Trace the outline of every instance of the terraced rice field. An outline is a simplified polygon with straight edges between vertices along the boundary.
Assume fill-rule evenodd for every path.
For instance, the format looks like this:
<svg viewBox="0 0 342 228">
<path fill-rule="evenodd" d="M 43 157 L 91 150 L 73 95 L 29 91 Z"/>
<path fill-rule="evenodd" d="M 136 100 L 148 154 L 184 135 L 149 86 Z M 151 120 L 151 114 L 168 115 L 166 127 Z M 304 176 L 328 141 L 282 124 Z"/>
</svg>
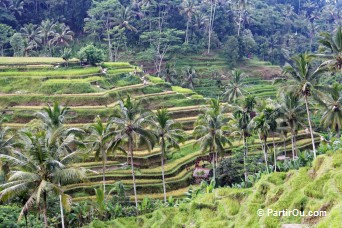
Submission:
<svg viewBox="0 0 342 228">
<path fill-rule="evenodd" d="M 170 150 L 165 167 L 165 172 L 168 194 L 177 197 L 182 197 L 192 182 L 192 172 L 196 159 L 207 155 L 200 151 L 198 146 L 194 146 L 194 140 L 191 135 L 196 118 L 206 104 L 206 99 L 201 97 L 197 93 L 208 95 L 203 92 L 211 88 L 209 79 L 201 79 L 201 87 L 197 87 L 195 91 L 178 87 L 172 87 L 159 78 L 151 76 L 148 84 L 144 85 L 138 75 L 134 75 L 134 71 L 139 69 L 127 63 L 104 63 L 103 66 L 109 69 L 107 74 L 102 74 L 99 67 L 80 67 L 76 60 L 71 60 L 72 66 L 66 69 L 62 66 L 63 60 L 56 58 L 38 58 L 20 59 L 0 58 L 0 108 L 6 114 L 8 121 L 7 126 L 14 128 L 21 128 L 27 126 L 34 117 L 34 113 L 41 109 L 49 103 L 57 101 L 63 105 L 67 105 L 72 109 L 66 125 L 81 127 L 93 122 L 94 118 L 98 115 L 105 120 L 112 114 L 113 108 L 119 99 L 129 94 L 136 100 L 140 101 L 144 107 L 155 110 L 160 107 L 167 107 L 171 115 L 175 120 L 181 122 L 188 136 L 188 140 L 181 146 L 180 150 Z M 146 195 L 152 198 L 162 198 L 162 189 L 160 159 L 160 150 L 157 146 L 152 151 L 136 148 L 135 155 L 135 160 L 138 165 L 136 172 L 138 198 L 141 199 Z M 101 161 L 96 161 L 94 155 L 90 155 L 75 165 L 79 167 L 83 167 L 93 171 L 89 176 L 88 182 L 66 186 L 65 191 L 73 196 L 75 201 L 94 199 L 94 188 L 101 185 Z M 108 157 L 106 178 L 108 186 L 118 181 L 122 181 L 128 192 L 132 189 L 131 171 L 127 166 L 125 154 L 118 152 L 117 154 Z M 264 97 L 275 96 L 275 87 L 266 81 L 260 80 L 251 80 L 246 84 L 254 85 L 247 88 L 249 93 Z M 300 132 L 297 142 L 299 148 L 304 148 L 311 144 L 305 132 Z M 261 154 L 260 142 L 256 138 L 249 148 L 250 154 Z M 233 149 L 241 146 L 243 142 L 235 141 L 232 147 L 227 147 L 225 157 L 231 156 Z M 290 139 L 286 138 L 286 152 L 291 153 Z M 278 146 L 282 147 L 283 139 L 277 138 L 275 140 Z M 208 60 L 202 64 L 203 69 L 212 63 Z M 223 67 L 224 63 L 218 59 L 219 65 Z M 272 147 L 270 139 L 268 147 Z M 70 89 L 71 85 L 75 86 Z"/>
</svg>

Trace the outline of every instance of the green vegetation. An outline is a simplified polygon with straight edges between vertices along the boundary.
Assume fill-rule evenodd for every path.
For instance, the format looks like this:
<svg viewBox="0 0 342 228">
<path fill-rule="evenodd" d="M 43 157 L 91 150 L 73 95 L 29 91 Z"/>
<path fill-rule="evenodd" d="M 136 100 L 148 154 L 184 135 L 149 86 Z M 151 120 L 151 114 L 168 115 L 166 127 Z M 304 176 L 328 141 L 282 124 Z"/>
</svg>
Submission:
<svg viewBox="0 0 342 228">
<path fill-rule="evenodd" d="M 341 220 L 341 149 L 342 105 L 341 101 L 342 33 L 338 1 L 298 0 L 211 1 L 201 0 L 160 1 L 94 0 L 74 1 L 58 0 L 8 0 L 0 2 L 0 205 L 0 226 L 17 227 L 257 227 L 280 227 L 287 223 L 321 227 L 339 227 Z M 255 212 L 259 209 L 285 209 L 328 211 L 327 217 L 259 216 Z"/>
<path fill-rule="evenodd" d="M 320 227 L 338 227 L 340 223 L 341 217 L 340 211 L 341 207 L 341 185 L 340 180 L 341 164 L 341 150 L 331 151 L 326 155 L 322 155 L 317 158 L 311 168 L 307 167 L 301 168 L 297 171 L 291 171 L 287 173 L 273 173 L 262 177 L 255 186 L 249 189 L 221 188 L 216 189 L 213 193 L 207 193 L 203 195 L 199 195 L 188 203 L 181 203 L 178 207 L 164 208 L 157 210 L 152 213 L 134 218 L 122 218 L 102 224 L 102 227 L 123 224 L 130 227 L 140 227 L 169 226 L 170 223 L 174 226 L 188 225 L 192 224 L 197 226 L 214 227 L 219 225 L 225 227 L 236 226 L 240 227 L 255 226 L 277 227 L 283 224 L 300 224 L 314 225 Z M 286 209 L 289 210 L 302 210 L 306 214 L 310 211 L 326 211 L 326 216 L 311 217 L 289 216 L 266 216 L 268 208 L 274 211 Z M 257 209 L 262 209 L 266 212 L 264 216 L 257 216 Z M 334 166 L 336 160 L 338 160 L 339 166 Z M 88 227 L 94 227 L 93 223 Z"/>
</svg>

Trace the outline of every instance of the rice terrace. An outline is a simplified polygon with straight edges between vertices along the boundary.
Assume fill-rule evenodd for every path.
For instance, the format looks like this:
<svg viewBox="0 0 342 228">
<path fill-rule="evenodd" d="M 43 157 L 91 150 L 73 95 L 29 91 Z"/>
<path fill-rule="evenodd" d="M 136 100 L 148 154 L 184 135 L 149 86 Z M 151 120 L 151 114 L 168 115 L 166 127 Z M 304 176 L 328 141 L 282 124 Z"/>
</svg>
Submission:
<svg viewBox="0 0 342 228">
<path fill-rule="evenodd" d="M 73 0 L 50 1 L 6 0 L 0 3 L 0 227 L 86 227 L 90 228 L 109 227 L 303 227 L 342 228 L 342 140 L 341 136 L 342 114 L 342 22 L 340 1 L 296 0 L 237 1 L 199 0 L 156 1 L 98 0 L 77 1 Z"/>
</svg>

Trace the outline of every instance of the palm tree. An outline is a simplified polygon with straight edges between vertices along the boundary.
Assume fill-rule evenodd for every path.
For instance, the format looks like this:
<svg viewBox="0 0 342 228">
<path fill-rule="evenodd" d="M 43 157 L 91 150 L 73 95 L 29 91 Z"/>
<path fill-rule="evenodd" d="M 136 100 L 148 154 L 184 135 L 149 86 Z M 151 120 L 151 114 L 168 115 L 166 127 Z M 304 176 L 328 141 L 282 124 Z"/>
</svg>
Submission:
<svg viewBox="0 0 342 228">
<path fill-rule="evenodd" d="M 70 46 L 69 45 L 69 43 L 73 40 L 74 32 L 71 31 L 69 26 L 67 26 L 63 23 L 61 23 L 55 25 L 55 31 L 53 35 L 53 37 L 50 41 L 52 45 Z"/>
<path fill-rule="evenodd" d="M 318 80 L 320 75 L 328 70 L 327 68 L 320 67 L 314 70 L 313 71 L 312 62 L 314 56 L 309 54 L 301 54 L 292 58 L 293 62 L 292 66 L 287 66 L 283 68 L 283 73 L 290 76 L 292 80 L 286 83 L 285 88 L 296 92 L 298 96 L 304 97 L 308 119 L 309 129 L 311 136 L 313 151 L 315 159 L 316 157 L 316 150 L 313 133 L 310 115 L 309 104 L 308 99 L 317 89 L 321 89 L 323 87 L 318 85 Z"/>
<path fill-rule="evenodd" d="M 246 92 L 243 88 L 245 86 L 243 82 L 242 81 L 243 77 L 243 73 L 241 70 L 237 69 L 232 71 L 232 78 L 229 82 L 229 84 L 225 87 L 225 91 L 223 94 L 223 98 L 227 100 L 228 102 L 232 102 L 235 103 L 237 99 L 243 95 L 243 93 L 247 93 Z"/>
<path fill-rule="evenodd" d="M 13 136 L 10 132 L 10 129 L 6 127 L 3 127 L 2 124 L 4 120 L 1 116 L 0 118 L 0 154 L 10 155 L 12 151 L 16 145 L 17 144 L 14 138 L 14 134 Z M 10 170 L 9 164 L 7 162 L 3 162 L 1 165 L 4 175 L 4 179 L 6 183 L 6 181 L 7 177 Z"/>
<path fill-rule="evenodd" d="M 265 164 L 267 172 L 269 173 L 268 165 L 267 146 L 267 139 L 269 135 L 270 129 L 269 123 L 268 123 L 266 114 L 263 111 L 260 115 L 255 117 L 251 123 L 251 125 L 258 134 L 260 140 L 262 144 L 262 148 L 264 155 Z"/>
<path fill-rule="evenodd" d="M 221 105 L 218 99 L 211 99 L 209 107 L 205 109 L 204 113 L 198 116 L 193 134 L 197 140 L 195 146 L 199 144 L 202 152 L 209 150 L 209 154 L 214 154 L 212 161 L 213 169 L 213 179 L 216 180 L 216 169 L 218 158 L 218 153 L 224 153 L 224 145 L 232 143 L 228 140 L 225 128 L 227 125 L 229 119 L 224 115 L 225 107 L 221 106 Z"/>
<path fill-rule="evenodd" d="M 333 56 L 329 56 L 333 58 L 333 60 L 330 60 L 325 63 L 327 65 L 334 70 L 341 70 L 342 68 L 342 27 L 337 27 L 335 35 L 332 35 L 328 33 L 324 32 L 320 34 L 322 38 L 319 41 L 322 45 L 331 51 Z"/>
<path fill-rule="evenodd" d="M 194 89 L 195 85 L 197 82 L 196 75 L 197 77 L 195 69 L 191 67 L 187 67 L 183 72 L 184 76 L 183 83 L 182 81 L 182 86 L 189 87 L 190 89 Z"/>
<path fill-rule="evenodd" d="M 321 121 L 322 125 L 326 128 L 329 127 L 335 131 L 337 134 L 339 138 L 340 136 L 340 132 L 342 124 L 342 92 L 339 84 L 334 84 L 329 90 L 329 95 L 325 93 L 319 93 L 319 96 L 317 96 L 316 100 L 318 100 L 320 104 L 324 107 L 325 111 L 322 116 Z"/>
<path fill-rule="evenodd" d="M 246 109 L 239 107 L 238 107 L 236 111 L 233 114 L 235 124 L 234 124 L 236 129 L 240 136 L 242 136 L 243 140 L 244 148 L 244 171 L 245 183 L 248 179 L 248 172 L 246 163 L 248 152 L 248 137 L 250 136 L 249 129 L 249 125 L 251 120 L 250 113 L 248 113 Z"/>
<path fill-rule="evenodd" d="M 70 109 L 69 107 L 64 107 L 60 106 L 58 102 L 54 102 L 54 105 L 52 106 L 51 107 L 49 103 L 48 106 L 49 107 L 44 107 L 42 111 L 35 114 L 37 118 L 42 120 L 44 124 L 46 129 L 55 129 L 63 125 L 64 122 L 67 114 Z"/>
<path fill-rule="evenodd" d="M 70 145 L 74 142 L 75 136 L 70 131 L 60 128 L 51 134 L 46 131 L 30 132 L 22 132 L 20 135 L 23 146 L 20 151 L 13 151 L 12 155 L 7 155 L 1 154 L 0 159 L 10 163 L 13 167 L 13 169 L 7 183 L 0 185 L 0 201 L 4 201 L 27 192 L 30 196 L 24 205 L 20 214 L 19 219 L 36 203 L 39 205 L 42 198 L 43 204 L 44 227 L 48 227 L 47 214 L 47 194 L 52 193 L 61 196 L 60 201 L 65 208 L 69 208 L 70 196 L 63 193 L 63 189 L 59 186 L 62 184 L 70 184 L 86 179 L 85 170 L 72 167 L 72 163 L 80 157 L 80 151 L 69 152 L 71 148 Z"/>
<path fill-rule="evenodd" d="M 114 138 L 115 132 L 112 127 L 111 123 L 107 124 L 108 125 L 103 124 L 101 119 L 98 116 L 95 120 L 95 123 L 91 124 L 88 129 L 90 133 L 86 141 L 87 141 L 90 146 L 89 148 L 91 151 L 95 151 L 95 158 L 97 159 L 102 156 L 102 167 L 103 187 L 103 191 L 105 195 L 106 190 L 105 186 L 106 184 L 105 177 L 106 169 L 107 153 L 112 152 L 113 142 L 112 142 Z"/>
<path fill-rule="evenodd" d="M 280 108 L 279 112 L 283 122 L 285 122 L 289 129 L 291 134 L 292 153 L 292 157 L 294 161 L 296 148 L 295 143 L 295 138 L 298 131 L 299 127 L 303 125 L 304 117 L 306 113 L 305 105 L 302 103 L 300 97 L 298 97 L 295 92 L 291 92 L 287 93 L 281 93 L 280 96 Z"/>
<path fill-rule="evenodd" d="M 119 102 L 117 111 L 111 119 L 111 122 L 116 129 L 115 134 L 116 134 L 115 139 L 116 143 L 114 149 L 118 148 L 119 143 L 123 143 L 124 140 L 127 140 L 128 148 L 128 155 L 130 159 L 132 173 L 133 183 L 135 202 L 136 209 L 138 209 L 138 204 L 136 188 L 136 183 L 134 169 L 134 140 L 139 137 L 141 143 L 146 145 L 149 150 L 153 147 L 155 142 L 155 138 L 152 132 L 146 128 L 147 124 L 149 123 L 150 113 L 142 111 L 138 103 L 131 100 L 129 95 L 126 100 L 120 100 Z"/>
<path fill-rule="evenodd" d="M 173 84 L 174 84 L 176 79 L 177 73 L 175 69 L 174 68 L 174 64 L 167 63 L 165 69 L 162 73 L 162 79 L 163 77 L 165 81 L 170 83 Z"/>
<path fill-rule="evenodd" d="M 129 22 L 133 19 L 134 19 L 134 15 L 132 9 L 129 7 L 125 7 L 121 6 L 119 10 L 119 13 L 117 18 L 116 19 L 115 24 L 119 26 L 120 28 L 124 28 L 130 31 L 137 32 L 139 31 Z"/>
<path fill-rule="evenodd" d="M 167 109 L 163 108 L 162 109 L 158 109 L 153 119 L 153 125 L 152 129 L 154 129 L 154 133 L 158 140 L 161 150 L 162 177 L 163 181 L 164 201 L 166 204 L 166 191 L 164 171 L 164 161 L 166 153 L 168 148 L 172 147 L 178 149 L 179 149 L 179 142 L 183 142 L 184 140 L 183 130 L 181 128 L 181 124 L 177 123 L 171 119 Z"/>
<path fill-rule="evenodd" d="M 69 48 L 63 48 L 65 49 L 61 50 L 61 56 L 64 61 L 65 59 L 66 65 L 67 68 L 69 64 L 69 61 L 72 57 L 72 50 Z"/>
<path fill-rule="evenodd" d="M 39 35 L 40 35 L 42 39 L 42 43 L 44 46 L 46 53 L 48 47 L 50 50 L 50 46 L 49 39 L 54 36 L 55 28 L 55 26 L 56 24 L 48 19 L 43 21 L 42 21 L 38 29 L 39 29 Z"/>
<path fill-rule="evenodd" d="M 276 158 L 277 160 L 276 151 L 275 139 L 274 139 L 276 132 L 278 128 L 277 118 L 279 117 L 279 109 L 277 108 L 266 107 L 266 108 L 264 111 L 266 120 L 267 120 L 269 127 L 270 131 L 272 134 L 273 145 L 274 155 L 273 153 L 274 159 L 274 171 L 276 172 L 277 165 Z"/>
<path fill-rule="evenodd" d="M 31 24 L 26 24 L 25 26 L 20 29 L 22 37 L 24 38 L 26 42 L 25 54 L 27 57 L 28 52 L 39 47 L 42 42 L 42 39 L 40 35 L 39 34 L 39 29 L 36 25 L 29 23 Z"/>
<path fill-rule="evenodd" d="M 196 2 L 197 4 L 196 0 L 183 0 L 181 4 L 182 9 L 181 12 L 185 14 L 187 18 L 186 28 L 185 39 L 185 44 L 188 44 L 189 40 L 189 29 L 190 23 L 192 19 L 193 14 L 197 11 Z"/>
<path fill-rule="evenodd" d="M 237 23 L 238 25 L 238 36 L 240 36 L 241 27 L 242 21 L 243 23 L 243 18 L 242 18 L 244 13 L 245 7 L 246 9 L 247 0 L 237 0 L 238 6 L 239 15 Z"/>
</svg>

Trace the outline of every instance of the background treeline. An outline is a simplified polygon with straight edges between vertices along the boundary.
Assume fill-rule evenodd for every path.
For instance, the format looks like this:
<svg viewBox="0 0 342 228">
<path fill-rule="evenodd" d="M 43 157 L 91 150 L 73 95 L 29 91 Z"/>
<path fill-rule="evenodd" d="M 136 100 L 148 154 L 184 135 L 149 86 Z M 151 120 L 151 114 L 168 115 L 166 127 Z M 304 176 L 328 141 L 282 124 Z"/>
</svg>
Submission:
<svg viewBox="0 0 342 228">
<path fill-rule="evenodd" d="M 72 53 L 76 53 L 82 46 L 91 43 L 105 51 L 108 60 L 128 59 L 133 55 L 139 59 L 154 62 L 155 70 L 159 74 L 162 62 L 175 52 L 185 54 L 209 53 L 219 50 L 226 54 L 227 60 L 232 66 L 241 58 L 256 56 L 263 60 L 270 61 L 274 64 L 282 64 L 293 54 L 308 51 L 312 52 L 320 49 L 316 42 L 321 31 L 330 32 L 341 23 L 341 12 L 342 0 L 256 0 L 252 1 L 242 0 L 106 0 L 95 1 L 87 0 L 82 1 L 70 0 L 0 0 L 0 54 L 10 56 L 60 56 L 66 46 L 70 46 Z"/>
</svg>

